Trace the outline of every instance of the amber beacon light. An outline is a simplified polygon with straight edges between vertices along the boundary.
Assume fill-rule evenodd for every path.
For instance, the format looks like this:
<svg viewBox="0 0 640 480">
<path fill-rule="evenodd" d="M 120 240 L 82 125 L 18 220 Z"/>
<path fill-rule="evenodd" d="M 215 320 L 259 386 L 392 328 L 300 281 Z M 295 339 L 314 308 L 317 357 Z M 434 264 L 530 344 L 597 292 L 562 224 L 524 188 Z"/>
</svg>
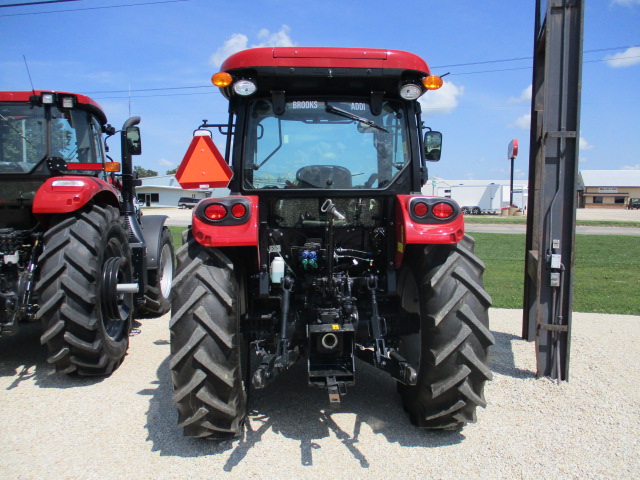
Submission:
<svg viewBox="0 0 640 480">
<path fill-rule="evenodd" d="M 442 78 L 436 75 L 430 75 L 426 77 L 424 77 L 423 82 L 422 81 L 424 87 L 429 90 L 436 90 L 442 87 L 444 82 Z"/>
<path fill-rule="evenodd" d="M 229 86 L 232 82 L 233 81 L 232 77 L 229 73 L 225 72 L 219 72 L 215 74 L 214 74 L 211 79 L 213 84 L 218 87 L 225 87 Z"/>
</svg>

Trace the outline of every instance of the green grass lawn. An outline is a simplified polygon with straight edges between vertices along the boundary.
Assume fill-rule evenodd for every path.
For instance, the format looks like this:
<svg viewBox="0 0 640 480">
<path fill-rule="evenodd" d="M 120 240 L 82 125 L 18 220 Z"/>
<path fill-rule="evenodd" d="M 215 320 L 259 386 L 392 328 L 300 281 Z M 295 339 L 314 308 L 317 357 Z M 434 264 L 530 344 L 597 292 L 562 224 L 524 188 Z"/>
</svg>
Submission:
<svg viewBox="0 0 640 480">
<path fill-rule="evenodd" d="M 573 310 L 583 312 L 610 313 L 640 315 L 640 237 L 635 236 L 593 235 L 576 235 L 576 245 L 574 271 L 574 289 Z M 472 233 L 476 243 L 476 253 L 486 265 L 484 277 L 485 287 L 493 299 L 493 306 L 501 308 L 522 308 L 523 296 L 525 234 Z M 176 250 L 182 243 L 181 233 L 185 227 L 169 227 L 172 233 Z"/>
<path fill-rule="evenodd" d="M 177 250 L 181 245 L 182 247 L 182 232 L 187 228 L 185 227 L 170 226 L 168 227 L 172 235 L 173 240 L 174 248 L 177 252 Z"/>
<path fill-rule="evenodd" d="M 576 244 L 574 264 L 574 287 L 573 310 L 585 312 L 629 314 L 640 315 L 640 237 L 632 236 L 597 235 L 576 235 Z M 522 308 L 523 293 L 525 234 L 508 234 L 472 233 L 476 241 L 476 254 L 482 259 L 486 266 L 484 278 L 486 288 L 492 297 L 496 308 Z"/>
<path fill-rule="evenodd" d="M 473 215 L 465 215 L 464 219 L 467 224 L 519 224 L 526 225 L 526 217 L 522 216 L 483 215 L 479 216 Z M 575 225 L 582 226 L 605 227 L 617 227 L 640 228 L 640 222 L 630 221 L 589 220 L 577 220 Z"/>
</svg>

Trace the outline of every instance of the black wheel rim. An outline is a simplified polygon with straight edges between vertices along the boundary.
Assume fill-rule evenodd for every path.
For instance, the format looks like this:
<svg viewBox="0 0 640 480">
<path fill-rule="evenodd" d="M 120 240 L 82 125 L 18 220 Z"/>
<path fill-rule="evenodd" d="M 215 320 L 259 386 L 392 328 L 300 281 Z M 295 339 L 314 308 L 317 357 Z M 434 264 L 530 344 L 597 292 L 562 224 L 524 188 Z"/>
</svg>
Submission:
<svg viewBox="0 0 640 480">
<path fill-rule="evenodd" d="M 133 304 L 133 293 L 117 293 L 117 285 L 120 283 L 131 283 L 131 272 L 129 263 L 126 257 L 122 256 L 122 250 L 118 241 L 113 240 L 108 243 L 105 253 L 105 259 L 102 271 L 101 293 L 102 321 L 106 334 L 113 339 L 117 340 L 122 336 L 131 313 Z"/>
</svg>

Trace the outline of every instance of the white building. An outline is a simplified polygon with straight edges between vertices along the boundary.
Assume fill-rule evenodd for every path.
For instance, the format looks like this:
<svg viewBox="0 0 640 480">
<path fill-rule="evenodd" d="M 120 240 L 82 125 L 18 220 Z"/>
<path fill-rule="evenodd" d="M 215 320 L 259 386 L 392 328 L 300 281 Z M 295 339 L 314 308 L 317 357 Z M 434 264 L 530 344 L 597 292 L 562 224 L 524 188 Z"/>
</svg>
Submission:
<svg viewBox="0 0 640 480">
<path fill-rule="evenodd" d="M 224 196 L 228 194 L 228 189 L 183 189 L 178 182 L 174 175 L 162 175 L 160 176 L 148 177 L 140 178 L 143 185 L 136 187 L 136 192 L 139 202 L 146 206 L 163 207 L 177 207 L 180 197 L 187 197 L 200 199 L 212 196 Z"/>
<path fill-rule="evenodd" d="M 500 185 L 501 189 L 500 194 L 502 199 L 501 204 L 502 207 L 508 207 L 510 196 L 510 180 L 447 180 L 437 177 L 430 178 L 422 189 L 423 195 L 446 197 L 450 197 L 451 189 L 452 186 L 477 186 Z M 514 180 L 513 204 L 522 209 L 526 207 L 528 200 L 528 180 Z"/>
</svg>

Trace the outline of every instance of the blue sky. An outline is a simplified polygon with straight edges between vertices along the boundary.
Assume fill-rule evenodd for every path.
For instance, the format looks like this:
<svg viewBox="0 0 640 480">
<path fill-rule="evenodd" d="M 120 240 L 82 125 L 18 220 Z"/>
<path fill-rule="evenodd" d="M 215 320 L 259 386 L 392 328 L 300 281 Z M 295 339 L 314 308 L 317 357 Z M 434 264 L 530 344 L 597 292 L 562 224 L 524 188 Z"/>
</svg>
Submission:
<svg viewBox="0 0 640 480">
<path fill-rule="evenodd" d="M 141 166 L 161 172 L 177 167 L 187 149 L 193 131 L 205 118 L 214 123 L 227 120 L 226 102 L 209 80 L 224 57 L 240 49 L 261 46 L 324 46 L 402 49 L 421 55 L 436 74 L 450 73 L 442 90 L 428 93 L 422 98 L 427 125 L 444 133 L 443 160 L 430 166 L 430 174 L 449 179 L 507 179 L 510 173 L 506 147 L 512 138 L 520 139 L 520 153 L 516 161 L 516 179 L 526 179 L 528 167 L 530 95 L 534 12 L 534 0 L 462 0 L 410 2 L 326 0 L 322 1 L 261 0 L 224 2 L 211 0 L 81 0 L 34 6 L 2 7 L 28 0 L 0 0 L 0 90 L 30 90 L 23 54 L 27 60 L 35 88 L 88 94 L 102 105 L 111 123 L 119 128 L 130 114 L 142 116 L 143 155 L 135 160 Z M 640 169 L 640 0 L 586 0 L 584 42 L 580 169 Z M 112 152 L 117 156 L 117 142 L 111 140 Z"/>
</svg>

